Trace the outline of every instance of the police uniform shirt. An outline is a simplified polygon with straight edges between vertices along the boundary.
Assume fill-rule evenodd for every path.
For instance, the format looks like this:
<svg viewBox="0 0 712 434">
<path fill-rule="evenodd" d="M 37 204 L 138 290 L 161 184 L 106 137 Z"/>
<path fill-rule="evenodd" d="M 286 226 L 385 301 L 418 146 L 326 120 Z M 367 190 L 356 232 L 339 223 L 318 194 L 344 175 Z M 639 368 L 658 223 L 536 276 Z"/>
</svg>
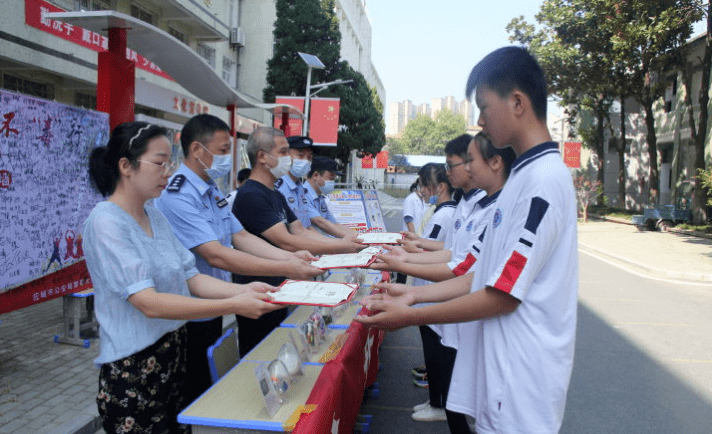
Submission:
<svg viewBox="0 0 712 434">
<path fill-rule="evenodd" d="M 289 207 L 305 228 L 311 226 L 311 222 L 306 210 L 307 204 L 306 190 L 301 181 L 297 182 L 293 181 L 288 173 L 275 182 L 275 189 L 279 191 L 284 197 Z"/>
<path fill-rule="evenodd" d="M 281 223 L 288 227 L 289 224 L 297 220 L 297 218 L 288 205 L 286 200 L 282 194 L 265 186 L 260 182 L 249 179 L 238 189 L 232 211 L 247 231 L 271 243 L 262 233 L 277 224 Z M 246 283 L 254 281 L 261 281 L 274 285 L 278 285 L 285 279 L 278 277 L 235 276 L 235 282 L 240 283 Z"/>
<path fill-rule="evenodd" d="M 338 223 L 330 211 L 324 195 L 318 195 L 309 182 L 304 183 L 306 189 L 307 207 L 307 214 L 309 218 L 322 217 L 336 224 Z"/>
<path fill-rule="evenodd" d="M 521 302 L 515 312 L 477 321 L 458 324 L 460 341 L 448 396 L 447 409 L 470 415 L 476 419 L 478 433 L 489 434 L 498 432 L 555 433 L 560 431 L 573 363 L 576 328 L 578 276 L 577 213 L 574 187 L 569 170 L 563 162 L 556 143 L 547 141 L 521 154 L 513 163 L 510 176 L 497 201 L 495 210 L 490 218 L 482 249 L 483 253 L 476 263 L 473 277 L 472 292 L 488 287 L 507 293 Z"/>
<path fill-rule="evenodd" d="M 243 228 L 239 221 L 233 216 L 230 209 L 216 184 L 212 181 L 206 182 L 182 163 L 179 168 L 171 178 L 166 189 L 154 201 L 155 206 L 163 213 L 170 223 L 174 233 L 179 240 L 186 248 L 191 249 L 211 241 L 217 241 L 224 246 L 232 248 L 232 234 L 240 232 Z M 196 266 L 200 273 L 209 275 L 225 281 L 230 281 L 230 272 L 210 266 L 200 255 L 196 255 Z"/>
</svg>

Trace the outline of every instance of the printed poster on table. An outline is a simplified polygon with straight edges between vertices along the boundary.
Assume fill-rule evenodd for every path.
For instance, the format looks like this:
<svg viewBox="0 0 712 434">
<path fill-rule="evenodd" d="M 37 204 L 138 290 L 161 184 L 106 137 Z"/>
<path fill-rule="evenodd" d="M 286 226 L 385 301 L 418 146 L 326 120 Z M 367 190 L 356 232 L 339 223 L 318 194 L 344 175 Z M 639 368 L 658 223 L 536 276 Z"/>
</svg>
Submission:
<svg viewBox="0 0 712 434">
<path fill-rule="evenodd" d="M 385 231 L 385 224 L 380 205 L 377 192 L 376 190 L 363 190 L 364 201 L 370 230 L 376 230 Z"/>
<path fill-rule="evenodd" d="M 352 228 L 357 231 L 364 231 L 369 229 L 368 219 L 367 219 L 365 206 L 361 190 L 335 190 L 328 195 L 329 199 L 329 209 L 332 213 L 339 224 Z"/>
<path fill-rule="evenodd" d="M 66 270 L 83 269 L 82 225 L 93 207 L 102 198 L 90 185 L 87 168 L 88 156 L 92 148 L 106 144 L 109 128 L 108 115 L 22 95 L 2 90 L 0 94 L 0 217 L 0 295 L 15 287 L 61 270 L 66 274 Z M 71 281 L 64 283 L 50 279 L 56 287 L 44 288 L 31 295 L 31 304 L 78 290 L 79 281 Z"/>
</svg>

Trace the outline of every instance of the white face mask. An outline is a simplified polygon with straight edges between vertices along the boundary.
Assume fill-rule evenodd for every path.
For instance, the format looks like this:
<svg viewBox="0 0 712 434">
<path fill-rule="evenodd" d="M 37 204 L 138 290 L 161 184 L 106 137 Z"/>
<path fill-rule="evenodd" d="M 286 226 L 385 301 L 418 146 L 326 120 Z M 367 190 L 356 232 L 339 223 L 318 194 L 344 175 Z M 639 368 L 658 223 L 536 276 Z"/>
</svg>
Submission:
<svg viewBox="0 0 712 434">
<path fill-rule="evenodd" d="M 209 169 L 199 158 L 198 160 L 205 168 L 206 173 L 210 178 L 215 180 L 227 175 L 230 171 L 232 167 L 232 154 L 218 155 L 212 154 L 205 146 L 201 144 L 204 149 L 213 156 L 213 160 L 211 165 Z"/>
<path fill-rule="evenodd" d="M 287 174 L 292 166 L 292 159 L 290 155 L 280 157 L 276 157 L 268 153 L 265 154 L 278 160 L 277 166 L 269 168 L 270 172 L 278 179 Z"/>
<path fill-rule="evenodd" d="M 333 180 L 325 180 L 325 185 L 320 187 L 321 193 L 321 194 L 326 195 L 327 195 L 333 191 L 335 187 L 335 181 Z"/>
<path fill-rule="evenodd" d="M 291 166 L 290 171 L 291 174 L 296 177 L 302 177 L 306 176 L 309 172 L 311 168 L 311 161 L 302 159 L 294 159 Z"/>
</svg>

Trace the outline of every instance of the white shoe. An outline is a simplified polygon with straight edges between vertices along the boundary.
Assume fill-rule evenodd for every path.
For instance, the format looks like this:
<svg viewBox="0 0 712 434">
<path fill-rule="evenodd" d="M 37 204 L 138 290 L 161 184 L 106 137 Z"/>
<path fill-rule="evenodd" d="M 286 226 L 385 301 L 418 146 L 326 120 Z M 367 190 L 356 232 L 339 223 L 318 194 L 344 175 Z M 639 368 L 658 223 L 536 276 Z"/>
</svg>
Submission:
<svg viewBox="0 0 712 434">
<path fill-rule="evenodd" d="M 417 412 L 412 414 L 412 419 L 416 421 L 446 421 L 447 419 L 445 409 L 434 408 L 428 404 L 427 407 Z"/>
<path fill-rule="evenodd" d="M 414 406 L 413 408 L 413 412 L 418 412 L 428 407 L 429 407 L 429 402 L 430 402 L 429 400 L 425 402 Z"/>
</svg>

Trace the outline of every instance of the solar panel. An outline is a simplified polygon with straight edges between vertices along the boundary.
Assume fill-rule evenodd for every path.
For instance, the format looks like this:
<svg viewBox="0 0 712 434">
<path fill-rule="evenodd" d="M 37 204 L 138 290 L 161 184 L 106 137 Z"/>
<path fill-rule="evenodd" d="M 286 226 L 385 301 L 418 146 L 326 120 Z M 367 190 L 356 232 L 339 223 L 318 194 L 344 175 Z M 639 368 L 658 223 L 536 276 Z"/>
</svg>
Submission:
<svg viewBox="0 0 712 434">
<path fill-rule="evenodd" d="M 298 52 L 299 56 L 303 59 L 308 66 L 321 69 L 325 68 L 325 65 L 321 62 L 317 56 L 309 54 Z"/>
</svg>

